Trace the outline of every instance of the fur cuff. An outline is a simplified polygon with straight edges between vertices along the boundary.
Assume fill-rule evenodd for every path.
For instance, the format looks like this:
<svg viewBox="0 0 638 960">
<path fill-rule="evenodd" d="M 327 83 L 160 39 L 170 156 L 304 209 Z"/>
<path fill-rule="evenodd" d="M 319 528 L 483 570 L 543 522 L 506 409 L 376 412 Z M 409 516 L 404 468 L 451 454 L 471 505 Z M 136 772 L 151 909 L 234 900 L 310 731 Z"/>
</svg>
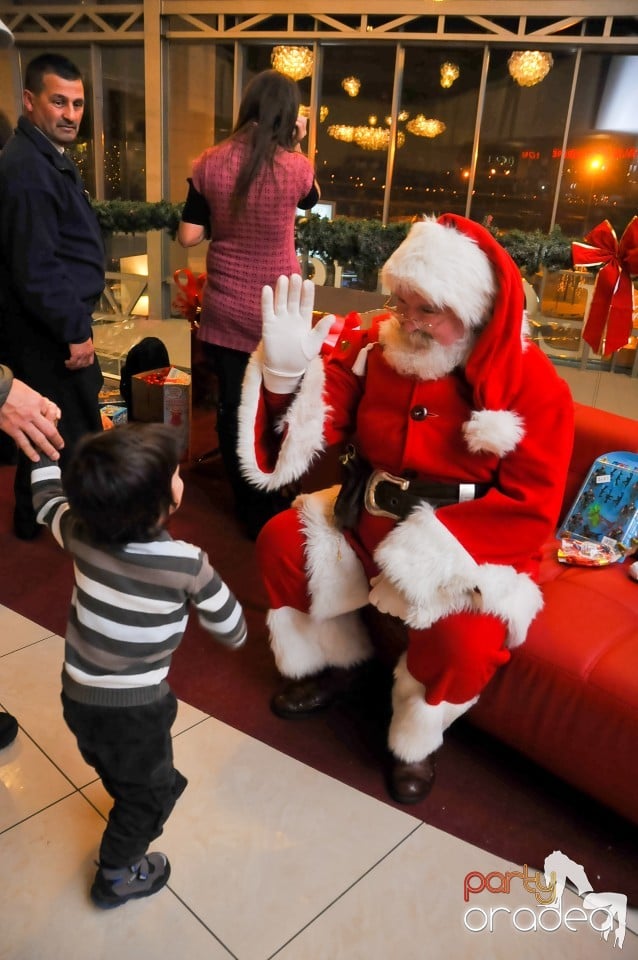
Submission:
<svg viewBox="0 0 638 960">
<path fill-rule="evenodd" d="M 507 647 L 513 648 L 523 643 L 532 622 L 543 606 L 543 595 L 538 585 L 527 574 L 517 573 L 513 567 L 491 564 L 483 564 L 478 567 L 478 576 L 476 584 L 480 593 L 480 611 L 497 616 L 508 625 Z"/>
<path fill-rule="evenodd" d="M 361 608 L 368 603 L 369 584 L 358 557 L 341 532 L 334 526 L 334 501 L 340 488 L 336 486 L 310 494 L 303 494 L 295 500 L 294 506 L 298 509 L 305 538 L 305 552 L 311 600 L 310 614 L 322 620 Z"/>
<path fill-rule="evenodd" d="M 318 357 L 312 361 L 290 406 L 276 427 L 278 433 L 284 434 L 276 465 L 272 473 L 266 473 L 259 466 L 255 449 L 255 429 L 261 397 L 263 370 L 263 349 L 261 343 L 251 357 L 244 378 L 238 422 L 238 452 L 244 477 L 260 489 L 274 490 L 297 480 L 306 472 L 313 461 L 325 449 L 324 424 L 328 409 L 323 398 L 325 377 L 322 359 Z"/>
<path fill-rule="evenodd" d="M 468 449 L 473 453 L 492 453 L 500 457 L 504 456 L 513 451 L 523 438 L 525 432 L 523 419 L 515 412 L 508 410 L 482 410 L 473 412 L 470 420 L 464 424 L 463 431 Z"/>
<path fill-rule="evenodd" d="M 500 618 L 508 627 L 507 646 L 515 647 L 524 641 L 530 624 L 543 605 L 542 592 L 527 574 L 520 574 L 511 566 L 491 564 L 478 565 L 461 544 L 437 518 L 430 504 L 423 504 L 389 534 L 376 550 L 375 559 L 384 573 L 407 597 L 410 607 L 406 623 L 416 629 L 425 629 L 440 619 L 462 611 L 492 614 Z"/>
<path fill-rule="evenodd" d="M 455 612 L 473 609 L 478 566 L 471 556 L 437 518 L 431 505 L 424 503 L 418 507 L 384 539 L 375 552 L 375 559 L 383 573 L 402 591 L 411 606 L 407 624 L 417 629 L 424 629 L 443 617 Z"/>
</svg>

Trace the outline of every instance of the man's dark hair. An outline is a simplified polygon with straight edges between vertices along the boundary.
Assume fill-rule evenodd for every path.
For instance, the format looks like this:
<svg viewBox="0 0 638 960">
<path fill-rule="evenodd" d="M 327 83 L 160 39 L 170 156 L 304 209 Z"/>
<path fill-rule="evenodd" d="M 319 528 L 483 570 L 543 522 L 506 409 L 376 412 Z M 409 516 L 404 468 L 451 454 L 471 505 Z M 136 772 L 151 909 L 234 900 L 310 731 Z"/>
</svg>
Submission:
<svg viewBox="0 0 638 960">
<path fill-rule="evenodd" d="M 74 63 L 64 56 L 53 53 L 44 53 L 30 61 L 26 68 L 24 84 L 25 88 L 35 94 L 39 94 L 42 90 L 44 85 L 43 78 L 45 74 L 54 74 L 66 80 L 73 81 L 82 79 L 81 73 Z"/>
<path fill-rule="evenodd" d="M 150 540 L 162 526 L 173 504 L 172 479 L 179 462 L 179 434 L 173 426 L 153 423 L 129 423 L 100 433 L 87 435 L 79 442 L 64 473 L 63 484 L 71 509 L 92 541 L 99 543 L 123 543 Z"/>
</svg>

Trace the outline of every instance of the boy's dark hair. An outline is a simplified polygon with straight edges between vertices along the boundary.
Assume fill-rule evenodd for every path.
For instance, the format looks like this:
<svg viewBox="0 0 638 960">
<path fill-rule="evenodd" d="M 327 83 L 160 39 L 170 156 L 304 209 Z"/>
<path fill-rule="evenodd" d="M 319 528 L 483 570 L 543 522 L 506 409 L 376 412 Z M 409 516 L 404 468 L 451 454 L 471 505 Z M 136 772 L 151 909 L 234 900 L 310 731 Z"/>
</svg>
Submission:
<svg viewBox="0 0 638 960">
<path fill-rule="evenodd" d="M 69 81 L 81 80 L 82 76 L 76 65 L 65 56 L 54 53 L 43 53 L 30 61 L 26 68 L 24 84 L 25 88 L 35 94 L 39 94 L 42 90 L 44 85 L 43 80 L 44 75 L 50 73 Z"/>
<path fill-rule="evenodd" d="M 179 459 L 179 433 L 170 425 L 150 423 L 131 423 L 83 437 L 78 444 L 64 473 L 63 484 L 71 509 L 94 542 L 119 543 L 148 540 L 156 534 L 169 514 L 169 509 L 173 504 L 171 484 Z"/>
</svg>

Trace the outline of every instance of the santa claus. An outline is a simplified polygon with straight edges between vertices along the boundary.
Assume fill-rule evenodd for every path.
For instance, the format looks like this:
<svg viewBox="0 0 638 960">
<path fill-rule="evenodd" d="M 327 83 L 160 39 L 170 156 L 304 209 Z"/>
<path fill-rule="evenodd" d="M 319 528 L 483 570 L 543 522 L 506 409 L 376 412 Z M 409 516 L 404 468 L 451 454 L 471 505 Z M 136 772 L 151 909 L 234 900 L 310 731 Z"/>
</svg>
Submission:
<svg viewBox="0 0 638 960">
<path fill-rule="evenodd" d="M 448 214 L 417 222 L 383 268 L 382 279 L 393 303 L 368 329 L 352 328 L 331 349 L 321 348 L 334 316 L 312 327 L 313 284 L 285 276 L 263 291 L 263 338 L 247 369 L 240 415 L 240 456 L 245 477 L 266 491 L 298 480 L 327 445 L 348 444 L 345 460 L 360 464 L 357 482 L 298 497 L 292 508 L 269 521 L 257 540 L 258 557 L 271 608 L 266 618 L 277 667 L 288 682 L 271 703 L 279 716 L 296 717 L 322 709 L 340 695 L 355 667 L 374 654 L 359 611 L 368 604 L 403 621 L 408 645 L 395 669 L 388 743 L 392 759 L 389 788 L 394 799 L 407 804 L 422 799 L 431 788 L 444 730 L 474 704 L 496 670 L 505 665 L 543 604 L 536 580 L 540 548 L 557 523 L 572 444 L 573 412 L 570 392 L 543 353 L 526 337 L 522 280 L 515 264 L 488 230 L 462 217 Z"/>
</svg>

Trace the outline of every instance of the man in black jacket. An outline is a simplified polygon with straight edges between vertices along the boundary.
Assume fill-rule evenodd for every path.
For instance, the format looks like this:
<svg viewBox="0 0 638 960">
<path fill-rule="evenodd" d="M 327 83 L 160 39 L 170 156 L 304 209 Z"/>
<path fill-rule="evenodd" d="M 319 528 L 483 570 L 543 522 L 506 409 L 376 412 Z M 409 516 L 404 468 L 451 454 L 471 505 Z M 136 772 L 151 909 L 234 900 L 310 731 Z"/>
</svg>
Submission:
<svg viewBox="0 0 638 960">
<path fill-rule="evenodd" d="M 26 70 L 23 97 L 24 111 L 16 130 L 0 154 L 0 284 L 3 357 L 22 380 L 58 405 L 62 413 L 60 429 L 65 441 L 61 469 L 82 434 L 101 429 L 98 394 L 103 380 L 92 342 L 92 312 L 104 285 L 104 249 L 100 229 L 75 165 L 64 149 L 76 140 L 84 109 L 84 86 L 78 69 L 69 60 L 56 54 L 44 54 L 31 61 Z M 14 528 L 17 536 L 29 540 L 39 532 L 31 502 L 29 461 L 20 453 L 16 470 Z"/>
</svg>

